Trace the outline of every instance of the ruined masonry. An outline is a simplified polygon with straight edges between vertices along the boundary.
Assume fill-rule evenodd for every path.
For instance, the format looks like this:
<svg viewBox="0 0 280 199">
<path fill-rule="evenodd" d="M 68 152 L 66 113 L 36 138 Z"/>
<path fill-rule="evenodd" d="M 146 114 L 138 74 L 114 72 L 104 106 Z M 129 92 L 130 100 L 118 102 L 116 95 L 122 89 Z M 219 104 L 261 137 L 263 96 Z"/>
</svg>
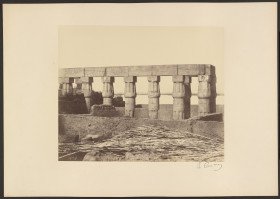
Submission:
<svg viewBox="0 0 280 199">
<path fill-rule="evenodd" d="M 198 115 L 203 116 L 216 111 L 216 82 L 215 67 L 211 65 L 199 64 L 183 64 L 181 65 L 164 65 L 142 66 L 127 66 L 105 67 L 68 68 L 59 70 L 59 82 L 63 96 L 71 95 L 73 89 L 72 85 L 75 79 L 76 84 L 82 86 L 82 91 L 84 95 L 88 111 L 90 113 L 90 95 L 92 91 L 92 83 L 94 83 L 94 77 L 102 77 L 103 87 L 102 95 L 103 97 L 103 104 L 111 106 L 114 95 L 114 87 L 113 85 L 115 77 L 124 77 L 125 86 L 124 90 L 125 104 L 125 116 L 134 117 L 135 102 L 136 94 L 136 87 L 137 77 L 141 77 L 146 76 L 148 83 L 148 100 L 149 118 L 153 120 L 158 118 L 160 91 L 160 76 L 172 76 L 173 84 L 173 120 L 180 120 L 190 118 L 191 79 L 194 77 L 198 77 L 199 84 L 198 89 Z"/>
</svg>

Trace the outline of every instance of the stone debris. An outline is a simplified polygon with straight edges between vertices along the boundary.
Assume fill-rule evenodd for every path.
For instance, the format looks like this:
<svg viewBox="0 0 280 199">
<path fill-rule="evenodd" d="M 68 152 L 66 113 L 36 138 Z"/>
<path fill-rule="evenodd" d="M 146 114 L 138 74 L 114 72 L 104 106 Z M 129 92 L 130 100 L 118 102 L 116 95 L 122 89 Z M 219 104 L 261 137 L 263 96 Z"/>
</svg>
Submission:
<svg viewBox="0 0 280 199">
<path fill-rule="evenodd" d="M 64 143 L 59 145 L 60 156 L 76 151 L 89 152 L 85 155 L 84 160 L 91 161 L 190 161 L 194 162 L 201 161 L 211 161 L 222 162 L 224 157 L 224 150 L 223 141 L 217 138 L 210 138 L 203 136 L 194 134 L 184 131 L 172 130 L 164 126 L 143 125 L 138 127 L 129 129 L 122 132 L 116 132 L 105 138 L 93 141 L 81 142 L 76 144 Z"/>
</svg>

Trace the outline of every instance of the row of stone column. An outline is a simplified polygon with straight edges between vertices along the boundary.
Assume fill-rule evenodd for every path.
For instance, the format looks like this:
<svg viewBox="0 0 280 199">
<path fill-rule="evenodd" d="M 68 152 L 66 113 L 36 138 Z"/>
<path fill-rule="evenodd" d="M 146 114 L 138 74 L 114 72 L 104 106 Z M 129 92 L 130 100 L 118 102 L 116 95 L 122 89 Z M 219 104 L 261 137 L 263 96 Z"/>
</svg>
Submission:
<svg viewBox="0 0 280 199">
<path fill-rule="evenodd" d="M 186 119 L 190 117 L 190 109 L 191 87 L 191 76 L 173 76 L 173 94 L 172 92 L 173 100 L 173 120 L 179 120 Z M 216 77 L 212 75 L 199 75 L 198 78 L 199 83 L 198 90 L 198 115 L 204 115 L 210 113 L 216 112 Z M 160 76 L 148 76 L 148 100 L 149 98 L 148 104 L 149 118 L 153 119 L 157 119 L 158 117 L 159 106 L 160 88 L 159 84 L 160 80 Z M 134 117 L 135 108 L 136 88 L 137 76 L 130 76 L 124 77 L 125 85 L 125 90 L 124 94 L 125 100 L 125 116 Z M 109 77 L 105 76 L 107 77 L 102 77 L 103 87 L 102 95 L 103 97 L 103 104 L 109 106 L 113 105 L 114 89 L 113 85 L 114 81 L 114 77 Z M 82 91 L 84 95 L 88 111 L 90 111 L 90 102 L 92 89 L 93 77 L 82 77 L 78 78 L 76 83 L 82 85 Z M 62 84 L 62 96 L 66 95 L 72 92 L 72 83 L 74 82 L 74 78 L 60 78 L 60 84 Z"/>
</svg>

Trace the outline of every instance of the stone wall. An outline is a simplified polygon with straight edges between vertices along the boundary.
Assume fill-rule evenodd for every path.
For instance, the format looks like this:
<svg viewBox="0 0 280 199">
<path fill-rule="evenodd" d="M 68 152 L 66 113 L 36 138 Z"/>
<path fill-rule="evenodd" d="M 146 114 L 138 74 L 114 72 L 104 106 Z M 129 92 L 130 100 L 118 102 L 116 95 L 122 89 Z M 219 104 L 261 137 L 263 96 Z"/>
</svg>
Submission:
<svg viewBox="0 0 280 199">
<path fill-rule="evenodd" d="M 105 117 L 96 117 L 89 115 L 80 115 L 59 114 L 59 128 L 60 142 L 62 142 L 69 138 L 74 140 L 68 140 L 73 142 L 77 135 L 81 138 L 85 137 L 89 134 L 106 134 L 103 136 L 116 132 L 121 132 L 138 126 L 145 125 L 165 126 L 171 129 L 183 131 L 187 133 L 188 132 L 212 138 L 224 138 L 224 123 L 219 121 L 205 121 L 198 119 L 191 119 L 179 121 L 171 121 L 155 120 L 151 120 L 147 118 L 142 118 L 116 117 L 111 118 Z"/>
</svg>

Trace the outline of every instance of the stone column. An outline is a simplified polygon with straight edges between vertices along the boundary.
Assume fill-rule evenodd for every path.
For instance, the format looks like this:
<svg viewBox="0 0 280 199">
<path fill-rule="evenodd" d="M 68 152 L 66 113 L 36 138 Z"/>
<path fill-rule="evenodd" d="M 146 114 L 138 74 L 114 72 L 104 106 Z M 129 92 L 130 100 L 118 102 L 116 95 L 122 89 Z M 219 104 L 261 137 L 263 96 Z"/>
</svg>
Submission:
<svg viewBox="0 0 280 199">
<path fill-rule="evenodd" d="M 103 86 L 103 90 L 102 94 L 103 98 L 103 105 L 107 105 L 111 106 L 113 105 L 114 89 L 113 85 L 114 81 L 114 77 L 104 76 L 106 77 L 102 77 Z"/>
<path fill-rule="evenodd" d="M 185 76 L 185 82 L 184 80 L 185 90 L 185 119 L 186 119 L 190 118 L 191 114 L 191 94 L 192 96 L 191 89 L 191 76 Z"/>
<path fill-rule="evenodd" d="M 137 80 L 137 77 L 135 76 L 126 76 L 128 77 L 124 77 L 125 85 L 124 98 L 125 96 L 125 116 L 134 117 L 135 104 L 136 90 L 136 86 L 135 84 Z"/>
<path fill-rule="evenodd" d="M 148 89 L 149 105 L 148 103 L 149 114 L 149 118 L 153 119 L 157 119 L 158 117 L 159 104 L 160 90 L 159 84 L 160 80 L 160 76 L 148 76 L 148 80 L 149 84 Z"/>
<path fill-rule="evenodd" d="M 185 80 L 184 76 L 173 76 L 173 95 L 172 93 L 173 99 L 173 119 L 176 120 L 180 120 L 185 119 L 185 89 L 184 80 Z"/>
<path fill-rule="evenodd" d="M 211 113 L 215 113 L 216 111 L 216 99 L 217 95 L 216 88 L 216 75 L 212 75 L 211 78 L 212 76 L 211 83 L 211 90 L 210 105 L 210 111 Z"/>
<path fill-rule="evenodd" d="M 199 83 L 198 88 L 198 115 L 201 116 L 205 115 L 211 112 L 211 99 L 210 101 L 211 93 L 211 76 L 209 75 L 199 75 L 198 78 Z"/>
<path fill-rule="evenodd" d="M 59 83 L 63 85 L 62 86 L 61 95 L 64 97 L 68 95 L 71 95 L 73 90 L 72 83 L 74 82 L 74 78 L 66 77 L 62 78 L 59 78 Z"/>
<path fill-rule="evenodd" d="M 92 89 L 93 77 L 81 77 L 79 83 L 83 84 L 82 85 L 82 91 L 85 98 L 86 105 L 88 113 L 90 112 L 91 106 L 91 99 Z"/>
</svg>

